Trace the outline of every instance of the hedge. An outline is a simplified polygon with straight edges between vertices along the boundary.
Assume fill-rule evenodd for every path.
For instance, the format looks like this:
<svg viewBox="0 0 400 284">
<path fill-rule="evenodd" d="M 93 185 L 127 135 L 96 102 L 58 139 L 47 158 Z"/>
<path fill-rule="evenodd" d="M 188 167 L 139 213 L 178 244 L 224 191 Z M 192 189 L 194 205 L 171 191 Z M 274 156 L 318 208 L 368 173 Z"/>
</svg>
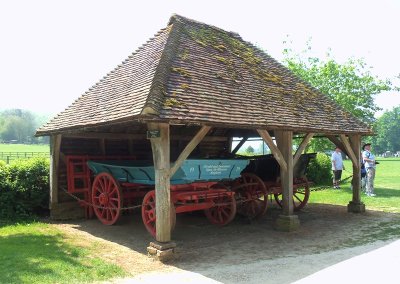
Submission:
<svg viewBox="0 0 400 284">
<path fill-rule="evenodd" d="M 18 160 L 8 165 L 0 161 L 0 219 L 10 221 L 25 219 L 34 216 L 44 210 L 48 209 L 49 203 L 49 160 L 44 158 L 34 158 L 36 159 Z"/>
<path fill-rule="evenodd" d="M 308 179 L 314 182 L 314 184 L 319 185 L 327 185 L 332 183 L 332 167 L 330 158 L 327 154 L 323 153 L 318 153 L 315 159 L 311 159 L 307 171 L 307 175 Z"/>
</svg>

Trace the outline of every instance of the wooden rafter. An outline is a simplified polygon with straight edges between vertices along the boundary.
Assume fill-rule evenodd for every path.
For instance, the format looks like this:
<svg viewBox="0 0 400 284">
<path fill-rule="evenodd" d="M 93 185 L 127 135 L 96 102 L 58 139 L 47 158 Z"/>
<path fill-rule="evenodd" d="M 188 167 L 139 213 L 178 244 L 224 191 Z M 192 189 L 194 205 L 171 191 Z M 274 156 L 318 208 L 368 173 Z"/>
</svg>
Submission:
<svg viewBox="0 0 400 284">
<path fill-rule="evenodd" d="M 352 148 L 348 139 L 345 134 L 339 134 L 340 138 L 344 146 L 347 153 L 347 154 L 351 160 L 353 164 L 357 164 L 357 159 Z"/>
<path fill-rule="evenodd" d="M 90 132 L 86 133 L 73 133 L 62 135 L 66 138 L 98 139 L 123 140 L 121 139 L 138 140 L 143 140 L 147 139 L 146 134 L 119 133 L 103 132 Z M 212 142 L 223 142 L 228 140 L 228 138 L 223 136 L 210 136 L 203 138 L 203 141 Z M 189 141 L 194 137 L 187 135 L 173 135 L 170 140 Z"/>
<path fill-rule="evenodd" d="M 293 165 L 296 165 L 301 155 L 305 149 L 309 142 L 312 138 L 314 135 L 314 133 L 308 133 L 304 138 L 300 145 L 299 146 L 293 158 Z"/>
<path fill-rule="evenodd" d="M 272 153 L 275 158 L 279 164 L 282 170 L 287 171 L 287 164 L 282 154 L 278 148 L 274 143 L 270 135 L 269 135 L 268 131 L 260 129 L 256 129 L 259 134 L 263 139 L 271 150 Z"/>
<path fill-rule="evenodd" d="M 193 138 L 187 145 L 183 151 L 181 153 L 178 158 L 175 162 L 173 166 L 170 170 L 170 176 L 172 177 L 173 175 L 186 159 L 195 148 L 202 140 L 204 138 L 211 128 L 210 126 L 203 126 Z"/>
<path fill-rule="evenodd" d="M 232 153 L 235 154 L 236 154 L 236 153 L 248 139 L 248 137 L 243 137 L 242 139 L 235 148 L 235 149 L 232 150 Z"/>
<path fill-rule="evenodd" d="M 348 156 L 350 155 L 347 152 L 346 148 L 341 140 L 336 137 L 336 136 L 329 135 L 325 136 L 334 144 L 341 149 L 343 153 L 344 153 Z"/>
</svg>

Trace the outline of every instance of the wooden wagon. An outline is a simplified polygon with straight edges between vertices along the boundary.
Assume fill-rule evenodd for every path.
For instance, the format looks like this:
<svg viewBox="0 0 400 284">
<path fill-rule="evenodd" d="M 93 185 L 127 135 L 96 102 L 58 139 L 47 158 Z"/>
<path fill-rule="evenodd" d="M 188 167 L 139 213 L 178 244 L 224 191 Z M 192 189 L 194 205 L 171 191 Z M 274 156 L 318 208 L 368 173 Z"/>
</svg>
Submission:
<svg viewBox="0 0 400 284">
<path fill-rule="evenodd" d="M 232 189 L 236 194 L 236 198 L 238 202 L 237 211 L 242 214 L 250 218 L 254 218 L 262 216 L 266 212 L 268 200 L 273 197 L 277 204 L 282 208 L 282 190 L 280 180 L 280 165 L 272 155 L 250 157 L 250 163 L 243 171 L 240 178 L 233 183 Z M 293 202 L 294 210 L 300 210 L 307 204 L 310 194 L 310 188 L 311 182 L 309 182 L 306 176 L 306 172 L 311 159 L 316 157 L 315 153 L 301 155 L 293 171 Z"/>
<path fill-rule="evenodd" d="M 237 179 L 249 160 L 190 160 L 185 161 L 171 178 L 171 200 L 173 204 L 171 212 L 171 223 L 173 228 L 176 218 L 176 213 L 204 210 L 206 216 L 212 224 L 227 225 L 236 215 L 236 203 L 233 192 L 223 186 L 221 182 Z M 151 161 L 114 161 L 110 160 L 102 161 L 94 161 L 88 160 L 87 165 L 95 176 L 92 183 L 90 199 L 93 205 L 94 212 L 101 222 L 108 225 L 114 224 L 120 216 L 122 208 L 128 207 L 141 199 L 142 205 L 142 219 L 147 230 L 154 236 L 156 231 L 155 192 L 154 188 L 155 180 L 155 171 Z"/>
<path fill-rule="evenodd" d="M 278 206 L 282 206 L 281 196 L 282 192 L 279 177 L 280 170 L 279 165 L 272 155 L 237 159 L 187 159 L 170 179 L 171 203 L 171 223 L 173 228 L 176 221 L 176 214 L 179 213 L 203 210 L 210 222 L 217 225 L 227 225 L 235 216 L 236 212 L 251 219 L 262 216 L 267 212 L 268 197 L 273 195 Z M 75 157 L 67 157 L 68 165 L 68 192 L 73 193 L 84 193 L 84 201 L 82 205 L 86 207 L 87 217 L 91 217 L 94 213 L 103 224 L 111 225 L 117 222 L 123 210 L 141 205 L 143 223 L 148 231 L 154 236 L 156 232 L 155 179 L 155 171 L 151 161 L 144 161 L 120 159 L 105 160 L 98 157 Z M 295 211 L 303 208 L 307 202 L 310 194 L 309 183 L 304 175 L 310 159 L 316 154 L 306 154 L 301 156 L 294 170 L 293 195 L 293 200 Z"/>
</svg>

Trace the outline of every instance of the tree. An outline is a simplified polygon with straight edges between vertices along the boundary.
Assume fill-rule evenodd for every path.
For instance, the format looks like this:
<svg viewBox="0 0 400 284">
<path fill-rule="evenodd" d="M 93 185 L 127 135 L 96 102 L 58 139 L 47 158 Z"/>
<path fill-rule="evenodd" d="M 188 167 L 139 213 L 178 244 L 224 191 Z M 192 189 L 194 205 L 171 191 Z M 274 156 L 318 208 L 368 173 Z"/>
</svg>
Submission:
<svg viewBox="0 0 400 284">
<path fill-rule="evenodd" d="M 307 49 L 300 54 L 295 54 L 291 48 L 285 48 L 283 52 L 284 56 L 284 64 L 293 72 L 302 79 L 332 99 L 346 110 L 363 121 L 369 124 L 373 124 L 375 120 L 374 115 L 380 108 L 374 103 L 374 96 L 382 92 L 396 89 L 389 79 L 382 80 L 371 74 L 367 65 L 363 59 L 349 59 L 343 64 L 338 63 L 328 52 L 327 57 L 324 61 L 312 55 L 312 51 L 309 40 L 307 44 Z M 315 150 L 324 151 L 332 148 L 332 143 L 326 139 L 312 140 L 311 147 Z"/>
<path fill-rule="evenodd" d="M 246 152 L 248 154 L 254 154 L 255 150 L 254 149 L 250 144 L 246 149 L 245 153 Z"/>
<path fill-rule="evenodd" d="M 386 151 L 396 152 L 400 150 L 400 105 L 391 111 L 387 111 L 380 117 L 378 119 L 374 127 L 374 132 L 378 135 L 371 137 L 370 142 L 372 142 L 374 146 L 374 151 L 377 153 L 382 153 Z"/>
<path fill-rule="evenodd" d="M 0 140 L 9 141 L 16 140 L 20 143 L 31 142 L 35 131 L 36 126 L 35 121 L 35 116 L 31 112 L 19 109 L 14 109 L 10 110 L 6 110 L 0 113 Z"/>
</svg>

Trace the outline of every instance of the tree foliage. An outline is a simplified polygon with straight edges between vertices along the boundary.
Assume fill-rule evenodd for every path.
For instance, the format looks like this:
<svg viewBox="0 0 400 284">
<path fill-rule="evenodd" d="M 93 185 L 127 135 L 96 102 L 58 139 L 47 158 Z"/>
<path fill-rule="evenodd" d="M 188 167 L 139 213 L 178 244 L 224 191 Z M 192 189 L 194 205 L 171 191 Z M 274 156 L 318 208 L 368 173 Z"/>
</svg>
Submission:
<svg viewBox="0 0 400 284">
<path fill-rule="evenodd" d="M 5 111 L 0 112 L 0 141 L 8 142 L 13 141 L 20 143 L 25 143 L 46 142 L 46 138 L 34 138 L 34 134 L 36 129 L 43 123 L 43 117 L 34 114 L 27 110 L 15 109 L 3 110 Z"/>
<path fill-rule="evenodd" d="M 370 72 L 371 67 L 368 66 L 363 59 L 356 59 L 352 58 L 343 63 L 338 62 L 328 53 L 325 60 L 312 56 L 312 49 L 309 41 L 306 49 L 297 55 L 290 47 L 284 49 L 284 64 L 293 72 L 302 79 L 329 97 L 335 102 L 361 120 L 369 124 L 373 124 L 375 120 L 374 116 L 377 111 L 381 110 L 379 106 L 374 103 L 375 95 L 385 91 L 394 90 L 398 88 L 392 86 L 392 82 L 388 79 L 381 80 Z M 332 143 L 325 139 L 318 141 L 314 138 L 310 146 L 315 150 L 323 151 L 332 148 Z"/>
<path fill-rule="evenodd" d="M 376 134 L 376 136 L 371 137 L 369 142 L 373 142 L 375 153 L 382 153 L 388 151 L 395 152 L 400 151 L 400 105 L 391 111 L 386 111 L 382 116 L 378 118 L 374 126 L 374 131 Z"/>
<path fill-rule="evenodd" d="M 291 49 L 285 49 L 284 52 L 285 57 L 284 62 L 294 73 L 332 99 L 355 116 L 366 122 L 373 122 L 375 112 L 381 109 L 375 104 L 374 99 L 375 95 L 385 91 L 389 91 L 393 89 L 391 81 L 388 79 L 382 80 L 371 74 L 369 66 L 361 59 L 350 58 L 343 64 L 339 63 L 328 53 L 325 60 L 316 57 L 310 56 L 311 50 L 310 43 L 308 43 L 308 49 L 300 54 L 294 54 Z"/>
</svg>

